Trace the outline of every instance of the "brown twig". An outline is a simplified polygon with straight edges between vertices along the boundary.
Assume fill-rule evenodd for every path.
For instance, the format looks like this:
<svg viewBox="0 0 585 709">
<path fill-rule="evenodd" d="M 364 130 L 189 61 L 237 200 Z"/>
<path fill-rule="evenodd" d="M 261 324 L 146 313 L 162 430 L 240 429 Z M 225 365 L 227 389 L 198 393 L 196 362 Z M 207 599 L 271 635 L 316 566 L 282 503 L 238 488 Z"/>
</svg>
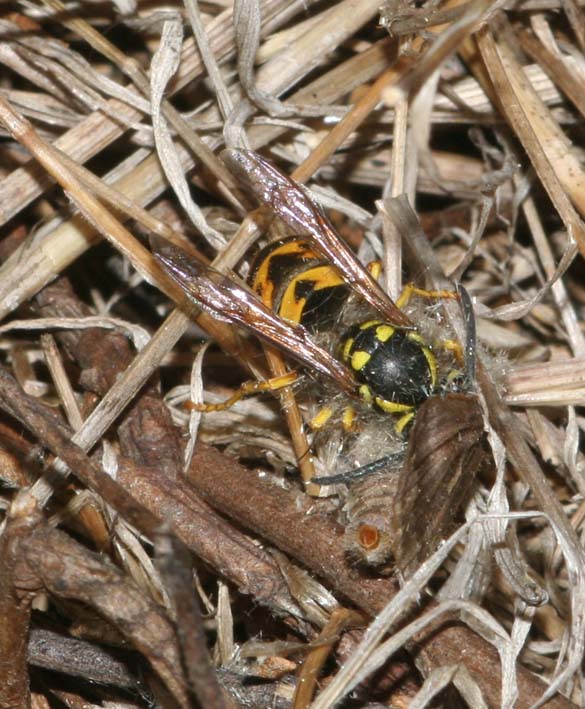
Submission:
<svg viewBox="0 0 585 709">
<path fill-rule="evenodd" d="M 42 525 L 20 545 L 29 569 L 47 591 L 59 598 L 74 599 L 94 608 L 132 642 L 134 646 L 146 656 L 179 704 L 187 708 L 190 704 L 181 668 L 174 628 L 163 609 L 148 598 L 121 572 L 104 558 L 83 548 L 62 532 Z"/>
<path fill-rule="evenodd" d="M 336 592 L 349 599 L 368 614 L 376 615 L 396 592 L 396 585 L 391 580 L 360 575 L 356 568 L 349 565 L 341 543 L 341 529 L 328 517 L 307 511 L 305 502 L 299 493 L 284 490 L 268 483 L 262 478 L 229 461 L 214 449 L 200 445 L 192 462 L 189 478 L 199 493 L 215 507 L 250 529 L 254 529 L 269 541 L 285 551 L 326 581 Z M 420 634 L 418 641 L 419 647 L 427 649 L 438 665 L 443 665 L 442 654 L 448 652 L 466 665 L 490 704 L 498 705 L 500 698 L 500 665 L 497 653 L 492 646 L 464 626 L 450 627 L 448 622 Z M 546 684 L 519 665 L 518 670 L 520 692 L 519 706 L 528 707 L 546 691 Z M 550 707 L 572 707 L 572 703 L 560 696 L 549 701 Z"/>
<path fill-rule="evenodd" d="M 2 682 L 0 682 L 0 707 L 21 707 L 28 706 L 30 702 L 29 676 L 27 669 L 27 643 L 32 600 L 39 586 L 26 570 L 21 553 L 21 543 L 35 528 L 41 520 L 33 500 L 28 495 L 22 495 L 13 503 L 0 540 L 0 604 L 0 666 L 2 670 Z"/>
<path fill-rule="evenodd" d="M 319 674 L 333 646 L 339 639 L 341 632 L 347 628 L 357 625 L 363 625 L 365 621 L 364 616 L 346 608 L 342 608 L 332 613 L 330 619 L 315 641 L 316 647 L 307 655 L 298 677 L 297 687 L 293 701 L 293 709 L 308 709 L 316 687 Z"/>
<path fill-rule="evenodd" d="M 28 661 L 31 666 L 81 678 L 88 681 L 129 690 L 138 689 L 140 685 L 138 678 L 130 670 L 133 661 L 128 662 L 127 653 L 115 652 L 110 648 L 103 648 L 93 643 L 64 635 L 52 630 L 33 628 L 30 633 L 28 645 Z M 132 660 L 137 664 L 138 655 Z"/>
<path fill-rule="evenodd" d="M 184 546 L 173 536 L 160 534 L 155 543 L 157 554 L 157 564 L 174 607 L 177 619 L 177 634 L 182 654 L 183 663 L 195 694 L 201 706 L 213 709 L 235 709 L 235 704 L 221 687 L 213 668 L 207 647 L 202 615 L 193 588 L 190 556 Z"/>
</svg>

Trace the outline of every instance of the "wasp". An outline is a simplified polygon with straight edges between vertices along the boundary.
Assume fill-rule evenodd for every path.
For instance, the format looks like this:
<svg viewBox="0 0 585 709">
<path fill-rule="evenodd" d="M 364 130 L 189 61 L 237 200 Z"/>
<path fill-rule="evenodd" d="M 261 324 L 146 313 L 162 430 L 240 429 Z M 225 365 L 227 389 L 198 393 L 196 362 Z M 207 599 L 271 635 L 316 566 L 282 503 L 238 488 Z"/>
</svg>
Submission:
<svg viewBox="0 0 585 709">
<path fill-rule="evenodd" d="M 441 373 L 436 350 L 402 308 L 414 293 L 427 298 L 454 298 L 452 291 L 428 291 L 410 286 L 395 303 L 335 231 L 325 216 L 304 189 L 277 169 L 272 163 L 250 150 L 228 150 L 222 156 L 246 189 L 286 224 L 294 235 L 268 244 L 255 257 L 246 286 L 200 262 L 157 236 L 151 239 L 155 257 L 193 302 L 218 318 L 241 325 L 324 378 L 351 400 L 374 410 L 379 442 L 368 447 L 385 450 L 385 439 L 391 440 L 390 452 L 373 460 L 371 449 L 357 472 L 368 475 L 371 492 L 352 496 L 359 501 L 349 505 L 348 547 L 355 546 L 362 561 L 377 564 L 392 556 L 404 570 L 430 552 L 466 499 L 469 483 L 461 484 L 471 448 L 475 449 L 483 436 L 483 422 L 475 397 L 447 385 Z M 315 419 L 315 428 L 322 428 L 333 412 L 327 405 Z M 403 540 L 404 528 L 408 528 L 408 534 L 419 542 L 414 547 Z M 321 481 L 330 484 L 338 481 L 335 475 Z M 242 394 L 262 387 L 243 388 Z"/>
</svg>

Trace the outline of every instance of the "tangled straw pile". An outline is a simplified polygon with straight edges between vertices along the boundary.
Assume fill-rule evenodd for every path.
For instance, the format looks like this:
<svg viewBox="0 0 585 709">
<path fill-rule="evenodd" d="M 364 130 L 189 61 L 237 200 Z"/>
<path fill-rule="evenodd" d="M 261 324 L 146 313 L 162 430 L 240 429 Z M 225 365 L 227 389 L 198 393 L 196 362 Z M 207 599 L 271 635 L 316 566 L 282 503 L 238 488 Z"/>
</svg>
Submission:
<svg viewBox="0 0 585 709">
<path fill-rule="evenodd" d="M 585 558 L 581 544 L 585 489 L 581 406 L 585 401 L 585 339 L 583 334 L 585 17 L 583 0 L 396 2 L 284 0 L 181 2 L 13 0 L 0 9 L 0 222 L 0 332 L 0 443 L 3 522 L 0 559 L 0 707 L 105 704 L 223 707 L 324 707 L 424 706 L 438 695 L 451 707 L 455 691 L 471 706 L 527 706 L 547 697 L 549 707 L 583 706 Z M 246 400 L 229 410 L 204 415 L 183 406 L 189 400 L 223 401 L 248 377 L 269 377 L 269 365 L 254 339 L 192 305 L 149 252 L 149 234 L 157 234 L 218 269 L 244 277 L 257 239 L 287 231 L 251 202 L 219 155 L 223 147 L 257 150 L 308 187 L 363 263 L 381 258 L 386 289 L 395 296 L 404 276 L 432 289 L 460 281 L 473 296 L 479 336 L 478 388 L 494 470 L 479 481 L 463 528 L 407 579 L 354 565 L 344 552 L 342 504 L 309 481 L 322 462 L 304 453 L 313 445 L 290 406 L 283 415 L 277 396 Z M 195 346 L 206 339 L 221 346 L 208 352 Z"/>
</svg>

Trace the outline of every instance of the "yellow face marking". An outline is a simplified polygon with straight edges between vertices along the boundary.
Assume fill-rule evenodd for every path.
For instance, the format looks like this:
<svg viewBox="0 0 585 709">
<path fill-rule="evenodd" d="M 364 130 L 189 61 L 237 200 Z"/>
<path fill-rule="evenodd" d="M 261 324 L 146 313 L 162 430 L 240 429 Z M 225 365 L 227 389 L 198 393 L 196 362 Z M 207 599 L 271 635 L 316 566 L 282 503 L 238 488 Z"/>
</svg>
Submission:
<svg viewBox="0 0 585 709">
<path fill-rule="evenodd" d="M 383 399 L 379 397 L 376 397 L 375 400 L 376 405 L 385 412 L 390 413 L 403 413 L 412 412 L 414 408 L 412 405 L 401 404 Z"/>
<path fill-rule="evenodd" d="M 331 417 L 333 413 L 333 407 L 325 406 L 312 418 L 309 424 L 312 430 L 319 430 L 325 426 Z"/>
<path fill-rule="evenodd" d="M 297 323 L 301 321 L 303 311 L 306 305 L 306 298 L 296 299 L 295 294 L 298 283 L 305 282 L 313 282 L 314 286 L 313 291 L 316 292 L 328 288 L 339 286 L 345 283 L 337 270 L 329 265 L 322 265 L 305 271 L 290 280 L 282 298 L 279 309 L 279 315 L 284 319 Z"/>
<path fill-rule="evenodd" d="M 371 354 L 367 352 L 358 350 L 358 351 L 353 353 L 351 357 L 351 366 L 355 371 L 359 371 L 368 363 L 371 358 Z"/>
<path fill-rule="evenodd" d="M 381 325 L 376 328 L 376 338 L 381 342 L 385 342 L 391 338 L 394 334 L 395 328 L 389 325 Z"/>
</svg>

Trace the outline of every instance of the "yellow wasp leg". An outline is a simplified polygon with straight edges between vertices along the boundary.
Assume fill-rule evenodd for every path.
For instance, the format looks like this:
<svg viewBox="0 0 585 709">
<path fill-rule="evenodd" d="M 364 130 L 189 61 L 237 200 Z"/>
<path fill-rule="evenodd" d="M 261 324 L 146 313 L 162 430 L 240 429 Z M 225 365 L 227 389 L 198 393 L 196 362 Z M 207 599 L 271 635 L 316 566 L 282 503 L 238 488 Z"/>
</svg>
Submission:
<svg viewBox="0 0 585 709">
<path fill-rule="evenodd" d="M 397 433 L 402 433 L 406 427 L 413 419 L 416 413 L 412 411 L 405 414 L 399 418 L 395 425 L 395 429 Z"/>
<path fill-rule="evenodd" d="M 262 381 L 251 380 L 243 383 L 235 393 L 223 402 L 214 404 L 187 402 L 186 406 L 193 410 L 205 412 L 214 412 L 227 410 L 244 397 L 254 394 L 269 391 L 276 391 L 291 385 L 298 379 L 298 374 L 294 371 Z"/>
<path fill-rule="evenodd" d="M 367 269 L 370 274 L 375 280 L 379 280 L 382 272 L 382 265 L 380 261 L 375 260 L 371 262 L 367 265 Z"/>
<path fill-rule="evenodd" d="M 405 286 L 395 304 L 400 308 L 404 308 L 413 295 L 430 299 L 458 299 L 458 295 L 455 291 L 445 290 L 430 290 L 419 288 L 410 283 Z"/>
<path fill-rule="evenodd" d="M 447 351 L 452 352 L 459 363 L 464 364 L 465 360 L 463 349 L 460 343 L 455 340 L 449 339 L 441 342 L 441 347 Z"/>
<path fill-rule="evenodd" d="M 412 296 L 417 296 L 430 299 L 447 299 L 456 300 L 460 297 L 456 291 L 444 290 L 430 290 L 419 288 L 411 284 L 407 284 L 403 289 L 395 304 L 400 308 L 404 308 Z M 454 340 L 449 339 L 441 342 L 441 347 L 445 350 L 453 353 L 458 362 L 464 363 L 465 359 L 461 344 Z"/>
<path fill-rule="evenodd" d="M 326 425 L 333 414 L 333 408 L 329 406 L 323 406 L 318 412 L 311 420 L 309 423 L 310 428 L 313 430 L 320 430 Z"/>
<path fill-rule="evenodd" d="M 334 413 L 334 408 L 326 405 L 319 409 L 316 415 L 310 420 L 309 425 L 312 430 L 320 430 L 326 426 Z M 354 430 L 356 423 L 357 415 L 355 409 L 351 406 L 349 406 L 344 409 L 342 420 L 343 429 L 347 432 Z"/>
<path fill-rule="evenodd" d="M 355 430 L 356 426 L 356 422 L 357 414 L 353 406 L 349 406 L 344 409 L 342 420 L 343 429 L 347 432 Z"/>
</svg>

